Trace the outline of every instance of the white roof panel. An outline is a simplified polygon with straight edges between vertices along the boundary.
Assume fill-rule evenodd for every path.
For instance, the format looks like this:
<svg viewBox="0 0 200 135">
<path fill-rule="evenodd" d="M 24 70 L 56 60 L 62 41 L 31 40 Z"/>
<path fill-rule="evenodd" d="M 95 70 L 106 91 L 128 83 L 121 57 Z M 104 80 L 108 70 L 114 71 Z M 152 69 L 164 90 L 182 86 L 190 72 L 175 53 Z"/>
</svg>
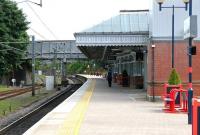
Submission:
<svg viewBox="0 0 200 135">
<path fill-rule="evenodd" d="M 145 12 L 136 12 L 122 13 L 107 20 L 90 28 L 83 31 L 81 32 L 87 32 L 91 33 L 92 32 L 96 33 L 101 32 L 120 32 L 124 33 L 129 32 L 144 32 L 149 31 L 149 12 L 147 11 L 143 11 Z"/>
</svg>

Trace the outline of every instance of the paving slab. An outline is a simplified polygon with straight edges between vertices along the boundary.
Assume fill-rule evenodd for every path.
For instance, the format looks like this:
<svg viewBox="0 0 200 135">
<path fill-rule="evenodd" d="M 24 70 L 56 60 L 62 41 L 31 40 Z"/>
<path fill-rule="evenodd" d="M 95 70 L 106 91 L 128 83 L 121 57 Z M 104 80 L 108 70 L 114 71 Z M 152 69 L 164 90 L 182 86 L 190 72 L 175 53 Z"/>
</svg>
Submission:
<svg viewBox="0 0 200 135">
<path fill-rule="evenodd" d="M 163 106 L 163 102 L 150 102 L 146 100 L 146 92 L 142 90 L 136 90 L 129 88 L 122 87 L 118 85 L 114 84 L 111 88 L 107 86 L 107 80 L 99 78 L 101 79 L 96 79 L 96 85 L 87 110 L 83 121 L 80 128 L 79 134 L 82 135 L 192 135 L 191 125 L 187 125 L 187 114 L 182 114 L 164 113 L 162 110 Z"/>
</svg>

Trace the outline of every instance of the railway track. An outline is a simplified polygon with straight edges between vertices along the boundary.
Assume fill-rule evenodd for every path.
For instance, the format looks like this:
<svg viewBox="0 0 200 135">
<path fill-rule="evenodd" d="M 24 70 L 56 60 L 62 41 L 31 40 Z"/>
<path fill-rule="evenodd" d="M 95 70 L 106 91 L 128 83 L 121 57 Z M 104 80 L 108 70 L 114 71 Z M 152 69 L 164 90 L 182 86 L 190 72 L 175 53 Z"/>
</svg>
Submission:
<svg viewBox="0 0 200 135">
<path fill-rule="evenodd" d="M 15 121 L 9 125 L 0 130 L 0 135 L 21 135 L 33 125 L 43 117 L 49 112 L 55 108 L 58 105 L 75 92 L 82 84 L 74 84 L 70 86 L 70 87 L 59 94 L 55 96 L 37 108 L 31 112 L 26 115 Z"/>
<path fill-rule="evenodd" d="M 27 92 L 28 92 L 32 91 L 32 87 L 26 87 L 28 88 L 24 88 L 13 90 L 7 90 L 9 91 L 0 92 L 0 100 L 6 99 L 12 97 L 23 94 Z M 38 86 L 34 88 L 36 89 L 36 90 L 41 88 L 41 86 Z"/>
</svg>

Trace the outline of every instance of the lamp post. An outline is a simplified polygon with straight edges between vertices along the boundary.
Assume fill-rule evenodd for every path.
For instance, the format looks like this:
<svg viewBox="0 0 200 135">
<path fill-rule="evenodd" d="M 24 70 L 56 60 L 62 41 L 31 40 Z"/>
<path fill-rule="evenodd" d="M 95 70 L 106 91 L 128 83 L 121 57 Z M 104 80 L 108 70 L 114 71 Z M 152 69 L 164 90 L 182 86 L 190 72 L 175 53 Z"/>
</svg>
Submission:
<svg viewBox="0 0 200 135">
<path fill-rule="evenodd" d="M 36 37 L 32 36 L 32 96 L 35 96 L 35 38 Z M 27 1 L 18 2 L 18 4 L 24 2 L 30 2 L 37 5 L 42 7 L 42 0 L 40 0 L 40 4 L 27 0 Z"/>
<path fill-rule="evenodd" d="M 32 36 L 32 96 L 35 96 L 35 36 Z"/>
<path fill-rule="evenodd" d="M 189 70 L 188 76 L 189 82 L 188 97 L 188 124 L 192 124 L 192 101 L 193 95 L 192 80 L 192 58 L 191 51 L 190 51 L 188 56 L 189 60 L 188 63 L 189 61 L 188 66 L 188 72 Z M 190 0 L 189 3 L 189 15 L 191 18 L 192 14 L 192 0 Z M 188 48 L 191 48 L 192 46 L 192 42 L 193 38 L 189 38 L 189 41 Z"/>
<path fill-rule="evenodd" d="M 53 64 L 53 68 L 52 66 L 53 70 L 54 82 L 54 86 L 56 87 L 57 86 L 56 77 L 57 63 L 56 59 L 57 61 L 57 56 L 58 50 L 57 49 L 57 45 L 56 43 L 56 48 L 53 48 L 54 53 Z"/>
<path fill-rule="evenodd" d="M 165 0 L 156 0 L 159 5 L 159 10 L 160 12 L 163 8 L 168 9 L 172 9 L 172 53 L 171 51 L 172 55 L 172 68 L 174 68 L 174 21 L 175 19 L 174 14 L 174 10 L 177 8 L 178 9 L 182 8 L 186 10 L 187 12 L 187 8 L 188 6 L 189 0 L 183 0 L 183 1 L 185 4 L 185 6 L 174 6 L 174 4 L 171 6 L 162 6 L 162 4 L 163 4 Z"/>
</svg>

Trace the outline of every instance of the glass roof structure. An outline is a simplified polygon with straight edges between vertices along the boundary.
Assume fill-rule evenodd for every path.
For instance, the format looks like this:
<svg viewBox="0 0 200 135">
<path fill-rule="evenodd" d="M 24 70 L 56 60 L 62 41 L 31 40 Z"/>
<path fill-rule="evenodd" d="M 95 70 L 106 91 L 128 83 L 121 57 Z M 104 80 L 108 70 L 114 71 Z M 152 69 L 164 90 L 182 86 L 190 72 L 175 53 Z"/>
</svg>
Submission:
<svg viewBox="0 0 200 135">
<path fill-rule="evenodd" d="M 81 32 L 80 33 L 84 32 L 87 33 L 97 33 L 101 32 L 112 33 L 118 32 L 116 33 L 132 33 L 145 32 L 149 32 L 149 11 L 145 11 L 147 12 L 140 12 L 122 13 L 109 19 L 105 21 Z"/>
</svg>

